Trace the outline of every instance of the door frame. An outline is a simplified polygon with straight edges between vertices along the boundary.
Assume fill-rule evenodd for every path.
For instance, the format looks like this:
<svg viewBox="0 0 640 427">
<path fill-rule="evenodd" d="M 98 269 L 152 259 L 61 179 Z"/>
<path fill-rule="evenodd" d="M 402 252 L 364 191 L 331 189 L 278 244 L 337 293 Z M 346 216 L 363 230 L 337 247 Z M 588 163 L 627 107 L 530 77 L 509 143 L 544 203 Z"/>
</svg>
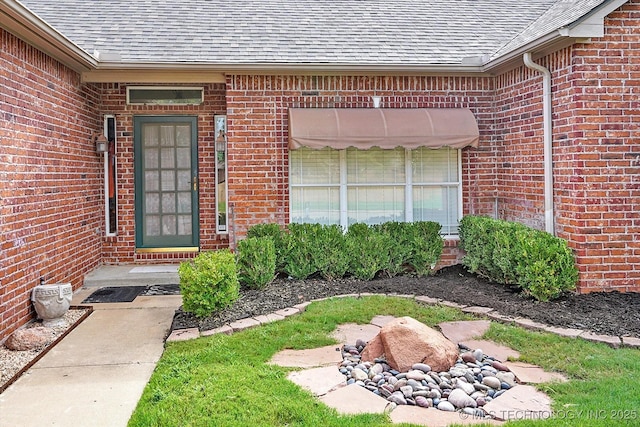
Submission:
<svg viewBox="0 0 640 427">
<path fill-rule="evenodd" d="M 135 248 L 135 252 L 152 252 L 157 253 L 180 252 L 199 252 L 199 234 L 200 228 L 198 170 L 198 129 L 197 125 L 198 117 L 189 115 L 140 115 L 133 117 L 134 130 L 133 134 L 134 146 L 134 170 Z M 143 245 L 143 223 L 144 181 L 142 133 L 142 126 L 147 123 L 188 123 L 191 128 L 191 176 L 195 183 L 191 181 L 192 237 L 190 244 L 174 245 L 170 246 L 162 245 Z"/>
</svg>

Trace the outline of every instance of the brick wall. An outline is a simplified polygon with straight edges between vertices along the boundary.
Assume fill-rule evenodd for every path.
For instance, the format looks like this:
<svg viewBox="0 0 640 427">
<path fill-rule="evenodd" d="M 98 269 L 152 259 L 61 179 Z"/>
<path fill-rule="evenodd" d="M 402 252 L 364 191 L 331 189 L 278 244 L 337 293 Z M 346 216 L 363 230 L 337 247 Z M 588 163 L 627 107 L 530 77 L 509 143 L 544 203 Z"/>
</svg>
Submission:
<svg viewBox="0 0 640 427">
<path fill-rule="evenodd" d="M 203 105 L 172 106 L 126 105 L 126 83 L 101 84 L 100 90 L 103 101 L 101 113 L 107 115 L 114 115 L 116 120 L 117 206 L 117 236 L 103 238 L 103 262 L 108 264 L 144 262 L 149 263 L 174 263 L 192 257 L 193 253 L 136 253 L 135 249 L 134 164 L 133 116 L 166 115 L 176 115 L 197 116 L 198 130 L 198 149 L 200 228 L 200 248 L 205 251 L 228 246 L 228 238 L 215 233 L 215 181 L 214 114 L 225 114 L 224 84 L 214 84 L 188 85 L 204 87 L 204 101 Z"/>
<path fill-rule="evenodd" d="M 463 149 L 464 193 L 464 212 L 484 212 L 491 207 L 495 190 L 495 144 L 491 144 L 493 127 L 492 116 L 493 84 L 490 78 L 470 77 L 455 77 L 341 76 L 248 76 L 238 75 L 227 77 L 227 114 L 229 129 L 229 199 L 232 209 L 233 241 L 243 238 L 248 227 L 255 223 L 268 222 L 288 223 L 288 157 L 287 138 L 288 134 L 287 109 L 293 107 L 373 108 L 371 95 L 381 96 L 381 106 L 385 108 L 470 108 L 478 120 L 481 136 L 480 149 Z M 455 259 L 458 254 L 447 252 L 447 259 Z M 474 178 L 480 171 L 484 172 L 481 179 Z"/>
<path fill-rule="evenodd" d="M 640 36 L 640 1 L 631 1 L 605 19 L 605 37 L 588 44 L 576 45 L 573 50 L 573 66 L 571 71 L 572 94 L 570 126 L 564 131 L 571 134 L 574 143 L 566 149 L 573 161 L 573 174 L 567 177 L 566 194 L 574 195 L 562 208 L 567 219 L 564 230 L 575 249 L 581 274 L 581 292 L 601 290 L 640 291 Z"/>
<path fill-rule="evenodd" d="M 640 103 L 637 98 L 640 91 L 640 36 L 636 30 L 640 25 L 640 2 L 634 1 L 624 6 L 605 20 L 606 32 L 604 37 L 587 44 L 577 44 L 536 61 L 552 71 L 553 113 L 553 147 L 554 195 L 556 230 L 558 236 L 567 239 L 575 254 L 580 271 L 579 291 L 586 292 L 606 290 L 640 291 L 640 222 L 638 213 L 640 206 Z M 496 93 L 497 165 L 499 177 L 497 182 L 496 211 L 500 218 L 518 221 L 544 230 L 542 139 L 542 77 L 533 71 L 521 67 L 496 77 Z"/>
<path fill-rule="evenodd" d="M 101 164 L 90 139 L 93 132 L 98 129 L 97 103 L 99 98 L 93 87 L 81 85 L 79 75 L 8 33 L 0 28 L 0 201 L 0 342 L 16 328 L 33 318 L 34 313 L 30 299 L 31 291 L 43 277 L 46 283 L 71 282 L 74 290 L 80 286 L 83 275 L 95 267 L 100 261 L 101 199 Z"/>
</svg>

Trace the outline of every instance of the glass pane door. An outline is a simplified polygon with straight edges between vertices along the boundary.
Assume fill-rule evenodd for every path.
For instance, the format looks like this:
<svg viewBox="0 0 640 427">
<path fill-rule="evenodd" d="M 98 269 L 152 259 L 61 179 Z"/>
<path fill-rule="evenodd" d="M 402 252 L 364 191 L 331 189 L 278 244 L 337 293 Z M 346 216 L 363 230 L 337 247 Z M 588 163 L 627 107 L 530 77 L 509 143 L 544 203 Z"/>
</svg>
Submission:
<svg viewBox="0 0 640 427">
<path fill-rule="evenodd" d="M 165 248 L 198 247 L 197 172 L 197 123 L 195 117 L 135 117 L 134 122 L 136 185 L 136 243 L 138 248 Z"/>
</svg>

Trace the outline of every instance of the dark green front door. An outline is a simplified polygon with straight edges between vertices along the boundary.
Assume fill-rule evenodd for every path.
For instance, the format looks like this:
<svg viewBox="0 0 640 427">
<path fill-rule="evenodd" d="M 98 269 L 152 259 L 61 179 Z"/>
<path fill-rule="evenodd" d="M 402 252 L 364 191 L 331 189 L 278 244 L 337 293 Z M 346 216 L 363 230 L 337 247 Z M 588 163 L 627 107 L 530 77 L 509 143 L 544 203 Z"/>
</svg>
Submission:
<svg viewBox="0 0 640 427">
<path fill-rule="evenodd" d="M 140 250 L 195 250 L 198 246 L 198 192 L 197 169 L 197 118 L 184 116 L 140 116 L 134 118 L 136 241 L 136 248 Z"/>
</svg>

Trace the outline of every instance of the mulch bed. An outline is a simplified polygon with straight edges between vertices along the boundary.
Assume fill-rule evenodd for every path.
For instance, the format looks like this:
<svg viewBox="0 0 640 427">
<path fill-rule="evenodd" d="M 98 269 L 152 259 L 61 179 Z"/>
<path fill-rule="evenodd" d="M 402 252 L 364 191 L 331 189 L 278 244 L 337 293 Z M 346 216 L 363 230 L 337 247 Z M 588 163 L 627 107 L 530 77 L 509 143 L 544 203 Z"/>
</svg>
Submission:
<svg viewBox="0 0 640 427">
<path fill-rule="evenodd" d="M 422 295 L 466 305 L 473 305 L 493 308 L 503 315 L 528 318 L 534 321 L 558 327 L 583 329 L 599 334 L 640 337 L 640 293 L 599 292 L 581 295 L 569 293 L 554 301 L 543 303 L 519 294 L 517 289 L 490 282 L 466 271 L 462 266 L 453 266 L 441 270 L 433 276 L 419 278 L 410 275 L 392 278 L 381 278 L 370 281 L 351 279 L 328 281 L 316 279 L 298 280 L 279 278 L 262 290 L 241 290 L 241 297 L 233 306 L 200 321 L 192 315 L 179 310 L 175 314 L 172 329 L 194 328 L 209 330 L 240 319 L 269 313 L 310 300 L 344 294 L 363 293 L 388 293 Z"/>
</svg>

